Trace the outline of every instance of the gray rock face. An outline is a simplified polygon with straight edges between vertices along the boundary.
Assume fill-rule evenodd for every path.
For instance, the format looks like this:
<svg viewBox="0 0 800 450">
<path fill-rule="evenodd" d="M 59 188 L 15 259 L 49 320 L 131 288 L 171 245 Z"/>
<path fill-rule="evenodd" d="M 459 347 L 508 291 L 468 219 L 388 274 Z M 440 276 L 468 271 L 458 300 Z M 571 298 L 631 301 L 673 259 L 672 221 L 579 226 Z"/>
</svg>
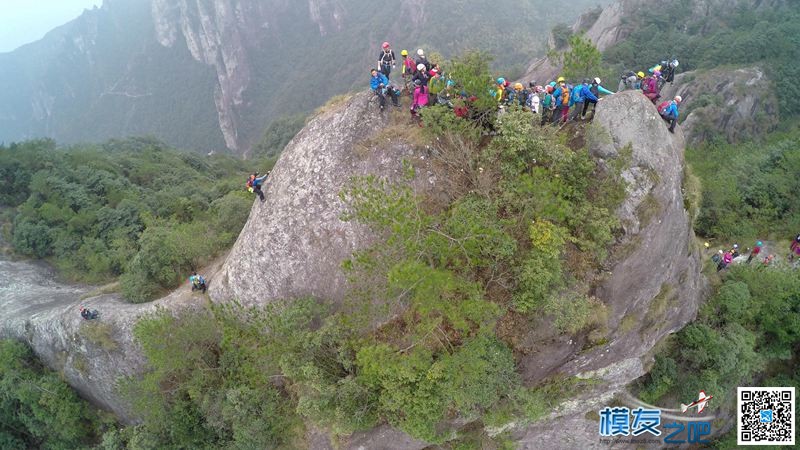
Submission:
<svg viewBox="0 0 800 450">
<path fill-rule="evenodd" d="M 547 442 L 547 448 L 593 448 L 599 446 L 596 422 L 584 417 L 586 412 L 602 408 L 616 392 L 622 392 L 628 383 L 645 374 L 643 359 L 658 341 L 681 328 L 695 317 L 699 304 L 706 292 L 706 281 L 700 274 L 700 262 L 682 195 L 684 141 L 680 128 L 673 136 L 650 102 L 638 92 L 626 92 L 606 98 L 599 103 L 595 121 L 601 135 L 594 140 L 591 151 L 599 159 L 616 158 L 630 150 L 632 162 L 623 175 L 628 182 L 628 196 L 618 211 L 624 225 L 625 235 L 612 254 L 615 263 L 595 293 L 609 308 L 609 327 L 611 331 L 608 344 L 583 353 L 563 364 L 559 371 L 566 375 L 602 380 L 598 387 L 562 405 L 547 421 L 516 431 L 515 436 L 523 448 L 540 448 L 541 443 Z"/>
<path fill-rule="evenodd" d="M 778 102 L 769 80 L 762 69 L 756 67 L 735 69 L 715 69 L 707 71 L 692 71 L 676 75 L 674 83 L 665 85 L 661 97 L 668 100 L 676 95 L 682 96 L 681 115 L 686 118 L 681 122 L 689 145 L 695 145 L 713 136 L 722 135 L 729 143 L 759 136 L 772 130 L 777 126 L 779 119 Z"/>
<path fill-rule="evenodd" d="M 348 99 L 345 104 L 313 119 L 287 146 L 267 181 L 264 190 L 267 202 L 254 204 L 248 221 L 234 246 L 222 270 L 221 279 L 209 289 L 215 301 L 237 299 L 245 304 L 262 304 L 271 300 L 312 296 L 339 302 L 346 293 L 346 281 L 341 266 L 342 261 L 373 240 L 366 227 L 340 220 L 345 206 L 339 195 L 353 176 L 372 174 L 392 180 L 398 180 L 403 174 L 403 159 L 419 159 L 410 146 L 390 135 L 378 135 L 386 124 L 385 113 L 380 113 L 372 92 L 366 92 Z M 364 141 L 378 136 L 378 145 L 366 146 Z"/>
<path fill-rule="evenodd" d="M 630 149 L 631 166 L 623 174 L 630 183 L 627 199 L 618 212 L 625 225 L 625 237 L 612 253 L 615 263 L 595 294 L 609 306 L 609 344 L 581 353 L 566 355 L 555 371 L 568 375 L 601 379 L 599 386 L 561 405 L 549 420 L 526 427 L 509 426 L 521 448 L 588 448 L 597 443 L 596 423 L 584 418 L 584 413 L 608 402 L 611 395 L 645 372 L 643 358 L 662 337 L 679 329 L 694 317 L 704 286 L 681 193 L 683 170 L 683 139 L 680 126 L 676 135 L 668 133 L 654 106 L 636 91 L 612 96 L 599 103 L 595 122 L 599 129 L 591 152 L 603 161 L 619 157 Z M 426 168 L 429 156 L 392 131 L 390 118 L 379 110 L 367 91 L 330 108 L 308 124 L 286 148 L 265 186 L 266 203 L 255 202 L 248 222 L 224 263 L 207 270 L 212 299 L 221 302 L 236 299 L 248 305 L 263 304 L 272 300 L 310 295 L 336 302 L 344 298 L 347 288 L 340 261 L 375 239 L 364 227 L 339 220 L 344 206 L 338 195 L 353 175 L 373 174 L 397 181 L 401 176 L 403 159 L 412 161 L 417 169 L 415 188 L 420 192 L 435 192 L 436 180 Z M 79 301 L 80 290 L 57 297 L 43 293 L 35 297 L 7 296 L 0 303 L 0 335 L 27 341 L 49 366 L 63 371 L 68 382 L 86 397 L 120 415 L 124 420 L 133 421 L 116 389 L 119 377 L 140 372 L 144 362 L 131 334 L 136 319 L 160 306 L 176 312 L 203 303 L 202 296 L 192 296 L 185 286 L 164 299 L 145 305 L 128 305 L 109 295 Z M 344 448 L 425 448 L 425 444 L 385 426 L 355 435 Z M 101 310 L 101 323 L 108 327 L 92 333 L 76 311 L 80 303 Z M 309 441 L 320 448 L 330 447 L 322 434 Z M 573 433 L 566 439 L 563 426 L 568 423 Z"/>
<path fill-rule="evenodd" d="M 140 373 L 146 362 L 134 341 L 133 328 L 140 317 L 153 312 L 158 308 L 177 310 L 205 304 L 202 296 L 192 294 L 186 286 L 155 302 L 137 305 L 124 302 L 115 295 L 102 295 L 82 300 L 90 291 L 87 287 L 68 286 L 54 281 L 54 274 L 46 266 L 24 262 L 11 262 L 0 259 L 0 318 L 0 338 L 12 338 L 28 343 L 47 366 L 62 373 L 66 381 L 84 397 L 100 407 L 112 411 L 126 424 L 135 421 L 117 388 L 121 378 Z M 98 320 L 84 321 L 78 312 L 81 305 L 98 310 L 101 316 Z M 209 279 L 214 278 L 214 272 L 218 269 L 218 265 L 208 268 Z"/>
</svg>

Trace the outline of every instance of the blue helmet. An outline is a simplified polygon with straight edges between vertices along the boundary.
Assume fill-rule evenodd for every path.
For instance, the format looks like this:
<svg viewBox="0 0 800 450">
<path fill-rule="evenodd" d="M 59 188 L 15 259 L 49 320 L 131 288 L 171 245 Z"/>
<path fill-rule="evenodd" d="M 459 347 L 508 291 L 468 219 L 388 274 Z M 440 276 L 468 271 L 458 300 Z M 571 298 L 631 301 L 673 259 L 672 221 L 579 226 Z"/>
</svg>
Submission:
<svg viewBox="0 0 800 450">
<path fill-rule="evenodd" d="M 505 79 L 502 77 L 500 77 L 496 79 L 498 85 L 499 84 L 503 84 L 505 83 Z"/>
</svg>

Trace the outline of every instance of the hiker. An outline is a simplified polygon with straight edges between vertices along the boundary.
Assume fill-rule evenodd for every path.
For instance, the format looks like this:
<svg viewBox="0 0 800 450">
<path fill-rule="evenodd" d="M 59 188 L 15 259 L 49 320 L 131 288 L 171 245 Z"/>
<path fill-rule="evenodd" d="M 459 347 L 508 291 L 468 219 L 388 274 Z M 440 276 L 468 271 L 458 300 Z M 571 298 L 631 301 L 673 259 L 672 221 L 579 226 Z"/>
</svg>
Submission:
<svg viewBox="0 0 800 450">
<path fill-rule="evenodd" d="M 763 266 L 765 267 L 769 265 L 773 260 L 774 259 L 774 255 L 770 254 L 763 260 Z"/>
<path fill-rule="evenodd" d="M 390 75 L 392 68 L 396 67 L 395 55 L 393 50 L 391 50 L 389 42 L 383 42 L 382 46 L 382 50 L 379 56 L 378 66 L 382 74 L 388 79 Z"/>
<path fill-rule="evenodd" d="M 556 108 L 556 103 L 554 95 L 554 86 L 548 85 L 545 89 L 544 96 L 541 103 L 542 108 L 542 112 L 541 125 L 543 126 L 551 121 L 553 115 Z"/>
<path fill-rule="evenodd" d="M 529 91 L 527 96 L 526 105 L 531 111 L 534 114 L 538 114 L 541 100 L 539 95 L 541 87 L 540 86 L 536 86 L 534 81 L 529 81 Z"/>
<path fill-rule="evenodd" d="M 658 81 L 658 86 L 660 90 L 664 84 L 668 83 L 672 83 L 674 80 L 676 69 L 679 65 L 678 59 L 674 59 L 670 61 L 665 60 L 661 62 L 661 64 L 657 65 L 650 69 L 651 73 L 655 73 L 656 70 L 660 71 L 662 76 Z"/>
<path fill-rule="evenodd" d="M 561 121 L 566 122 L 569 111 L 570 89 L 565 80 L 564 77 L 559 77 L 553 94 L 556 106 L 553 112 L 552 123 L 557 123 Z"/>
<path fill-rule="evenodd" d="M 416 65 L 413 58 L 409 57 L 408 51 L 404 49 L 400 52 L 403 59 L 402 64 L 401 73 L 404 83 L 404 88 L 407 93 L 411 95 L 410 85 L 413 74 L 415 70 Z"/>
<path fill-rule="evenodd" d="M 429 100 L 428 95 L 428 85 L 429 79 L 426 73 L 424 64 L 418 64 L 416 73 L 413 80 L 414 88 L 413 99 L 411 107 L 411 116 L 415 118 L 419 110 L 423 107 L 427 106 Z"/>
<path fill-rule="evenodd" d="M 433 68 L 428 73 L 429 77 L 428 86 L 430 95 L 439 97 L 437 96 L 444 88 L 446 82 L 437 69 Z"/>
<path fill-rule="evenodd" d="M 98 315 L 98 311 L 96 310 L 91 310 L 82 306 L 80 308 L 80 313 L 81 317 L 85 320 L 92 320 L 97 319 Z"/>
<path fill-rule="evenodd" d="M 506 80 L 502 77 L 498 77 L 496 81 L 496 86 L 492 93 L 493 97 L 497 100 L 498 104 L 502 104 L 505 96 L 505 84 Z"/>
<path fill-rule="evenodd" d="M 427 59 L 422 48 L 421 50 L 421 48 L 417 50 L 417 56 L 415 61 L 416 65 L 417 69 L 418 68 L 420 64 L 424 66 L 427 73 L 431 68 L 431 64 Z"/>
<path fill-rule="evenodd" d="M 682 96 L 677 96 L 671 101 L 666 101 L 661 103 L 658 107 L 658 111 L 662 118 L 666 121 L 670 123 L 669 132 L 674 133 L 675 128 L 679 115 L 678 105 L 682 102 Z"/>
<path fill-rule="evenodd" d="M 729 250 L 723 253 L 721 249 L 719 252 L 722 254 L 717 267 L 717 272 L 718 272 L 724 269 L 732 262 L 733 258 L 733 257 Z"/>
<path fill-rule="evenodd" d="M 733 244 L 733 246 L 731 250 L 730 251 L 731 254 L 734 259 L 740 256 L 738 244 Z"/>
<path fill-rule="evenodd" d="M 197 290 L 201 290 L 204 295 L 207 289 L 206 281 L 202 276 L 197 274 L 197 272 L 193 272 L 189 279 L 190 285 L 191 283 L 191 288 L 192 292 Z"/>
<path fill-rule="evenodd" d="M 583 109 L 584 103 L 587 99 L 587 95 L 589 95 L 588 86 L 589 80 L 585 78 L 582 84 L 578 84 L 571 90 L 569 104 L 569 108 L 573 111 L 569 118 L 570 121 L 574 121 L 578 119 Z"/>
<path fill-rule="evenodd" d="M 763 245 L 762 241 L 757 241 L 754 248 L 751 251 L 746 261 L 747 264 L 750 264 L 753 258 L 758 256 L 760 252 Z"/>
<path fill-rule="evenodd" d="M 635 86 L 638 79 L 637 74 L 633 71 L 627 71 L 621 75 L 618 87 L 618 91 L 622 91 L 627 89 L 630 90 L 637 89 L 633 86 Z"/>
<path fill-rule="evenodd" d="M 258 176 L 258 172 L 254 172 L 248 179 L 246 183 L 247 190 L 252 193 L 256 193 L 259 197 L 262 204 L 265 200 L 264 194 L 261 189 L 261 186 L 269 174 L 269 172 L 261 177 Z"/>
<path fill-rule="evenodd" d="M 790 249 L 789 262 L 793 262 L 795 257 L 796 256 L 800 257 L 800 234 L 798 234 L 792 242 L 790 246 Z"/>
<path fill-rule="evenodd" d="M 589 105 L 592 105 L 592 117 L 594 117 L 594 113 L 596 108 L 597 101 L 601 98 L 600 95 L 612 95 L 615 93 L 608 90 L 601 85 L 601 78 L 595 77 L 592 81 L 589 87 L 590 92 L 596 100 L 592 101 L 592 98 L 587 96 L 588 101 L 584 101 L 583 110 L 581 115 L 581 119 L 585 119 L 587 114 Z"/>
<path fill-rule="evenodd" d="M 384 74 L 373 68 L 370 73 L 371 73 L 370 87 L 379 99 L 380 109 L 383 110 L 386 105 L 386 96 L 388 95 L 391 99 L 394 106 L 399 107 L 399 93 L 393 86 L 389 85 L 389 80 Z"/>
<path fill-rule="evenodd" d="M 647 77 L 643 80 L 642 87 L 642 91 L 648 99 L 650 99 L 654 104 L 660 97 L 660 91 L 658 81 L 661 75 L 659 71 L 655 71 L 654 74 Z"/>
<path fill-rule="evenodd" d="M 455 83 L 451 80 L 447 80 L 445 83 L 445 87 L 439 92 L 436 98 L 437 104 L 445 106 L 451 109 L 455 108 L 451 100 L 451 90 Z"/>
</svg>

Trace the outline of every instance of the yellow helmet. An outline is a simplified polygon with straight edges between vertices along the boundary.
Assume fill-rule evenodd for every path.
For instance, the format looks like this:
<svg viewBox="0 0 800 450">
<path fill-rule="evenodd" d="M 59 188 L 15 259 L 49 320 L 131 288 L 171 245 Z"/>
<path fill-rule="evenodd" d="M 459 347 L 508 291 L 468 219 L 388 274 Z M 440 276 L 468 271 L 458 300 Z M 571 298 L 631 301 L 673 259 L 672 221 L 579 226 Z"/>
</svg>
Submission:
<svg viewBox="0 0 800 450">
<path fill-rule="evenodd" d="M 638 78 L 644 78 L 645 76 L 644 72 L 641 71 L 637 73 Z"/>
<path fill-rule="evenodd" d="M 408 56 L 408 51 L 404 49 L 404 50 L 401 51 L 401 56 Z"/>
<path fill-rule="evenodd" d="M 561 77 L 558 77 L 557 82 L 560 83 L 565 81 L 565 78 L 563 76 L 559 76 Z"/>
<path fill-rule="evenodd" d="M 514 89 L 517 90 L 522 90 L 523 88 L 523 87 L 522 83 L 518 83 L 520 82 L 516 83 L 515 82 Z"/>
</svg>

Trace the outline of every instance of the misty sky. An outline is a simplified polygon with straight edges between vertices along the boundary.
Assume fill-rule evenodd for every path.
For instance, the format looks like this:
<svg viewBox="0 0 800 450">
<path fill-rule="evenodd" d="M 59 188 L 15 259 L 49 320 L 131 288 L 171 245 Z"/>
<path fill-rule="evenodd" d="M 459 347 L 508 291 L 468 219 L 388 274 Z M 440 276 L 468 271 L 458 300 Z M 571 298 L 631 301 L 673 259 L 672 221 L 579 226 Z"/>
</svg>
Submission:
<svg viewBox="0 0 800 450">
<path fill-rule="evenodd" d="M 50 30 L 79 16 L 84 9 L 90 9 L 95 5 L 100 6 L 103 0 L 0 0 L 0 52 L 7 52 L 13 50 L 22 45 L 40 39 Z"/>
</svg>

